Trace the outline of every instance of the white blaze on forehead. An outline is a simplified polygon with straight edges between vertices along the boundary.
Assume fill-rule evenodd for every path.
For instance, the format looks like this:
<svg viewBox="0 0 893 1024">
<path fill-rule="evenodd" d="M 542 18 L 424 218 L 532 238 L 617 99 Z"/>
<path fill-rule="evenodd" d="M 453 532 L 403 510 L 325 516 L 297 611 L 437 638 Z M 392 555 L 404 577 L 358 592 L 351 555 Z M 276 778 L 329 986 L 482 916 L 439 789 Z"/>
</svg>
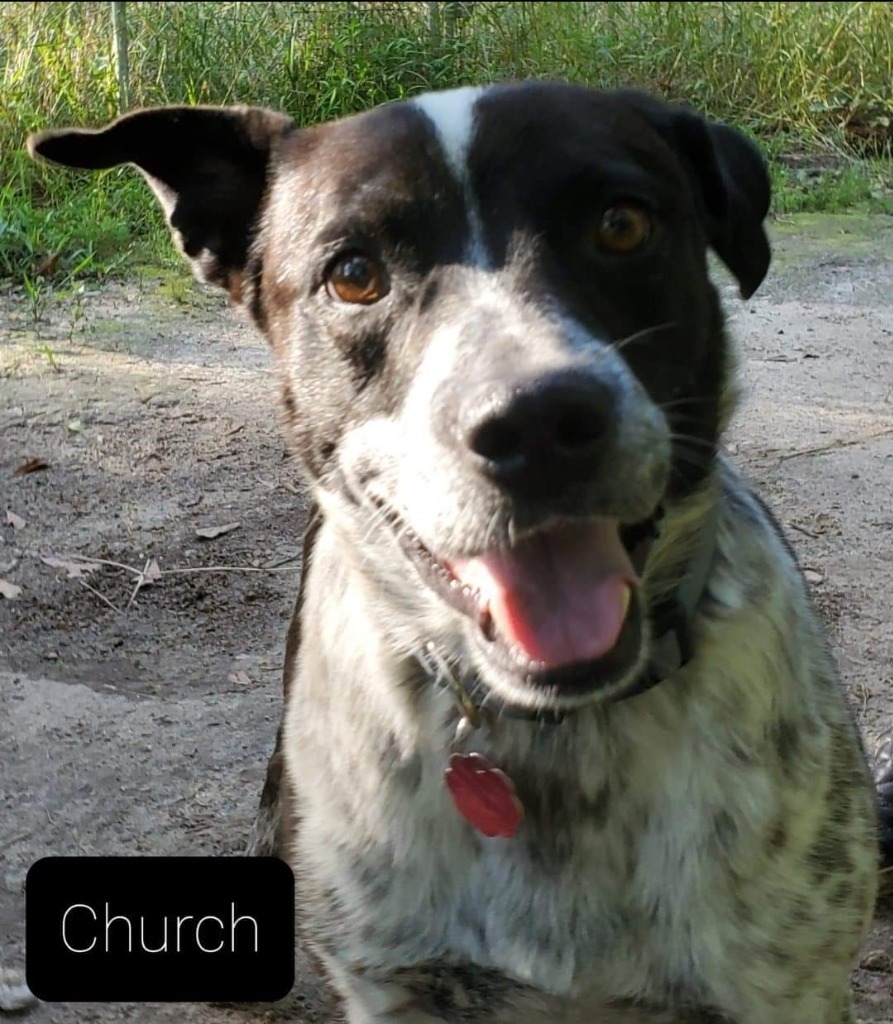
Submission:
<svg viewBox="0 0 893 1024">
<path fill-rule="evenodd" d="M 467 177 L 466 159 L 474 128 L 474 107 L 479 97 L 485 90 L 481 87 L 467 87 L 443 92 L 428 93 L 414 99 L 413 103 L 422 110 L 434 126 L 450 167 L 461 183 L 465 184 Z"/>
<path fill-rule="evenodd" d="M 413 104 L 422 111 L 433 125 L 448 165 L 463 191 L 471 234 L 468 257 L 477 265 L 485 266 L 489 263 L 484 246 L 481 218 L 476 198 L 472 189 L 468 173 L 467 158 L 475 128 L 475 106 L 485 87 L 465 87 L 458 89 L 425 94 L 412 100 Z"/>
</svg>

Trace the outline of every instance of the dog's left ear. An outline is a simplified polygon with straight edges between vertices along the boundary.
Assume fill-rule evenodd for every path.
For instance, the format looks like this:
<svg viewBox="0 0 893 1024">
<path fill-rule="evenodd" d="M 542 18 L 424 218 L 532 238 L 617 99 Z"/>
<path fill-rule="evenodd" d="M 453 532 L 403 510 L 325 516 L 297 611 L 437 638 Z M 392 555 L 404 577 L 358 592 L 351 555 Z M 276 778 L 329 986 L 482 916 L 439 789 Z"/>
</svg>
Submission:
<svg viewBox="0 0 893 1024">
<path fill-rule="evenodd" d="M 639 95 L 636 103 L 664 138 L 674 147 L 690 177 L 699 201 L 710 244 L 738 281 L 742 298 L 749 298 L 765 278 L 771 259 L 771 251 L 763 224 L 769 209 L 771 189 L 766 163 L 759 149 L 742 134 L 723 124 L 709 122 L 691 111 Z"/>
<path fill-rule="evenodd" d="M 271 158 L 277 140 L 294 126 L 290 118 L 266 109 L 243 107 L 167 107 L 131 112 L 99 130 L 65 129 L 34 134 L 28 140 L 29 154 L 76 168 L 102 169 L 133 163 L 143 174 L 162 205 L 175 239 L 200 279 L 227 289 L 235 302 L 241 301 L 249 249 L 260 223 Z"/>
</svg>

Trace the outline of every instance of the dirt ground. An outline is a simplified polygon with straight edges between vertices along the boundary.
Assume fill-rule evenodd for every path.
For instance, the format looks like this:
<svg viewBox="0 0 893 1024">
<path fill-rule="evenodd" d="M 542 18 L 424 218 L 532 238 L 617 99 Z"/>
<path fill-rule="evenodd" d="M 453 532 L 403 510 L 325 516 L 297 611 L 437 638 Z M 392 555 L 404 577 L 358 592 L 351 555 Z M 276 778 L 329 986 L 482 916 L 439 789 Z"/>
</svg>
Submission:
<svg viewBox="0 0 893 1024">
<path fill-rule="evenodd" d="M 205 854 L 242 852 L 280 713 L 279 675 L 287 620 L 297 587 L 305 503 L 293 465 L 283 452 L 270 362 L 262 342 L 213 296 L 173 275 L 146 275 L 35 310 L 20 292 L 0 290 L 0 579 L 21 588 L 16 598 L 0 598 L 0 965 L 23 967 L 24 876 L 35 859 L 50 854 Z M 772 275 L 755 300 L 742 305 L 723 281 L 733 331 L 741 347 L 745 399 L 728 442 L 731 451 L 777 510 L 805 564 L 870 749 L 893 716 L 893 219 L 813 216 L 775 224 L 777 259 Z M 136 1021 L 217 1024 L 326 1019 L 330 1010 L 302 960 L 293 996 L 274 1007 L 39 1005 L 23 1015 L 29 1024 Z M 893 1023 L 893 920 L 880 917 L 855 978 L 861 1021 Z M 201 538 L 196 530 L 238 525 L 214 538 Z M 44 460 L 47 468 L 16 474 L 28 460 Z"/>
</svg>

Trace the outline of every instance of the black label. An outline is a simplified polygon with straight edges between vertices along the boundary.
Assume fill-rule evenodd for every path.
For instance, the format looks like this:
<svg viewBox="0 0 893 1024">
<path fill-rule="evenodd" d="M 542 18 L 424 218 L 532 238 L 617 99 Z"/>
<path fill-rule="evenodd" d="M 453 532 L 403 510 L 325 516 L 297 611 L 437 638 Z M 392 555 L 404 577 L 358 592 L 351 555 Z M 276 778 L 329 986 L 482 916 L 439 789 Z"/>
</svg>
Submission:
<svg viewBox="0 0 893 1024">
<path fill-rule="evenodd" d="M 109 857 L 81 858 L 50 857 L 33 864 L 26 878 L 26 981 L 33 994 L 42 1000 L 66 1002 L 272 1001 L 286 996 L 294 984 L 294 877 L 288 864 L 276 858 Z"/>
</svg>

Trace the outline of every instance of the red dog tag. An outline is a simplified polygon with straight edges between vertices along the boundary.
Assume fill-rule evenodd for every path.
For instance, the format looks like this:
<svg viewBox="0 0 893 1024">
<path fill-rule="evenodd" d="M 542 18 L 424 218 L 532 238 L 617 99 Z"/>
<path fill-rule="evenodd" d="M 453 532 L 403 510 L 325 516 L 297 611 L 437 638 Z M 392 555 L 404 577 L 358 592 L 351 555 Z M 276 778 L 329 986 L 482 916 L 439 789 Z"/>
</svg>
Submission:
<svg viewBox="0 0 893 1024">
<path fill-rule="evenodd" d="M 487 837 L 513 837 L 523 819 L 523 808 L 516 794 L 513 783 L 506 774 L 492 765 L 485 757 L 478 753 L 454 754 L 450 756 L 445 779 L 456 807 L 461 815 Z"/>
</svg>

